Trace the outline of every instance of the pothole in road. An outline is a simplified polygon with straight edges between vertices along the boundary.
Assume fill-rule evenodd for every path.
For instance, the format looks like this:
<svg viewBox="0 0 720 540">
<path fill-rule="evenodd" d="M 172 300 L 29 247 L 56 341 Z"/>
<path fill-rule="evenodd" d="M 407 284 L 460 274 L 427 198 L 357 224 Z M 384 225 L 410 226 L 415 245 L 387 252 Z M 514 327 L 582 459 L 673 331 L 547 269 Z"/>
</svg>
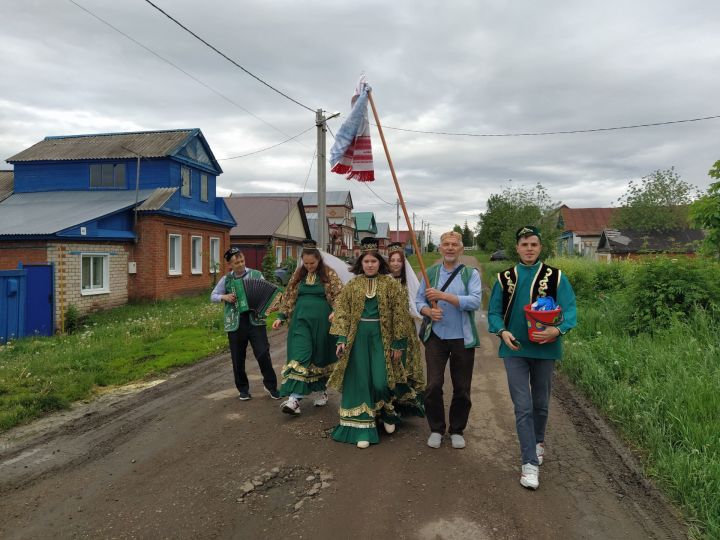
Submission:
<svg viewBox="0 0 720 540">
<path fill-rule="evenodd" d="M 326 470 L 304 466 L 276 466 L 269 470 L 262 470 L 256 475 L 248 479 L 239 486 L 236 501 L 247 505 L 251 514 L 261 513 L 271 518 L 279 516 L 288 516 L 299 517 L 299 512 L 312 500 L 322 500 L 322 493 L 330 487 L 334 478 L 333 473 Z"/>
</svg>

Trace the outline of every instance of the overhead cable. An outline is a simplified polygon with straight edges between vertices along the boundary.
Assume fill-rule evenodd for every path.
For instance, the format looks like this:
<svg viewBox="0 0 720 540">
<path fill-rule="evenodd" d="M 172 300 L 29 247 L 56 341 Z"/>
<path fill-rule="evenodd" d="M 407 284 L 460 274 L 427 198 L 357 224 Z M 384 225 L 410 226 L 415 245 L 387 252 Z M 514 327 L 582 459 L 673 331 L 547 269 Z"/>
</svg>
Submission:
<svg viewBox="0 0 720 540">
<path fill-rule="evenodd" d="M 150 5 L 205 45 L 217 53 L 244 72 L 259 82 L 287 99 L 311 112 L 315 113 L 316 111 L 293 98 L 268 83 L 258 76 L 254 74 L 211 44 L 191 30 L 175 18 L 154 3 L 150 0 L 146 0 L 144 1 Z"/>
<path fill-rule="evenodd" d="M 284 140 L 280 142 L 264 148 L 244 154 L 239 155 L 230 157 L 222 158 L 218 158 L 218 161 L 230 160 L 237 159 L 260 153 L 271 149 L 291 141 L 297 138 L 311 130 L 317 126 L 313 125 L 308 128 L 304 130 L 296 135 Z"/>
<path fill-rule="evenodd" d="M 507 137 L 538 136 L 585 133 L 608 131 L 631 129 L 694 122 L 716 119 L 720 118 L 720 115 L 709 116 L 696 118 L 631 125 L 611 127 L 586 129 L 536 132 L 505 133 L 495 134 L 464 133 L 456 132 L 444 132 L 419 130 L 382 125 L 384 129 L 388 129 L 400 131 L 424 134 L 429 134 L 449 136 L 480 137 Z"/>
<path fill-rule="evenodd" d="M 110 23 L 87 8 L 81 5 L 74 0 L 67 0 L 94 18 L 112 29 L 161 60 L 179 71 L 234 106 L 278 132 L 287 137 L 294 138 L 277 127 L 245 108 L 235 101 L 193 75 L 170 60 L 166 58 Z"/>
</svg>

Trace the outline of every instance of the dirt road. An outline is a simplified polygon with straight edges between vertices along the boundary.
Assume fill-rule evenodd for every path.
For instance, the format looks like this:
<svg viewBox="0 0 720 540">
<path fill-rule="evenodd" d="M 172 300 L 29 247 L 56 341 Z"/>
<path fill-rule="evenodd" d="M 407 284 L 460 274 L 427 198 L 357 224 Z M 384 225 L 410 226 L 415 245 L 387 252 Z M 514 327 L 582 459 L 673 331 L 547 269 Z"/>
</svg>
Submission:
<svg viewBox="0 0 720 540">
<path fill-rule="evenodd" d="M 427 427 L 423 419 L 410 419 L 393 436 L 383 436 L 380 444 L 364 450 L 331 441 L 327 433 L 337 420 L 338 395 L 333 395 L 327 408 L 315 408 L 304 402 L 301 417 L 287 417 L 262 390 L 259 373 L 251 355 L 248 360 L 253 400 L 238 402 L 227 355 L 211 358 L 146 387 L 115 394 L 0 436 L 0 538 L 309 538 L 314 540 L 354 538 L 400 539 L 571 538 L 685 538 L 685 531 L 672 510 L 635 471 L 631 460 L 600 420 L 559 377 L 555 385 L 540 489 L 534 493 L 521 488 L 513 414 L 502 365 L 495 356 L 495 338 L 484 332 L 482 347 L 477 353 L 473 384 L 473 402 L 465 450 L 452 450 L 447 439 L 437 451 L 426 446 Z M 272 358 L 279 372 L 285 356 L 285 332 L 271 334 Z"/>
</svg>

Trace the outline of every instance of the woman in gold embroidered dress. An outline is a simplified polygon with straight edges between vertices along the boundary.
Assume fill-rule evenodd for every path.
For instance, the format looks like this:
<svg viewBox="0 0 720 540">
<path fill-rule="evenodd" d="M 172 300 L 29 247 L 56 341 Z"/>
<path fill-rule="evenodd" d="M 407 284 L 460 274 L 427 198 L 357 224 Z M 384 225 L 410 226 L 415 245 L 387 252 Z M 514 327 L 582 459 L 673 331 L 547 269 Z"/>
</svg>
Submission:
<svg viewBox="0 0 720 540">
<path fill-rule="evenodd" d="M 396 398 L 395 405 L 396 409 L 403 415 L 425 416 L 423 401 L 423 394 L 426 383 L 424 368 L 420 351 L 420 343 L 414 318 L 419 321 L 422 317 L 417 313 L 415 301 L 419 283 L 410 265 L 406 261 L 403 244 L 395 242 L 388 245 L 388 265 L 392 276 L 400 283 L 407 298 L 407 305 L 410 315 L 407 319 L 408 346 L 402 357 L 401 362 L 406 374 L 407 383 L 397 383 L 395 393 Z"/>
<path fill-rule="evenodd" d="M 362 251 L 355 264 L 353 271 L 357 276 L 345 285 L 335 304 L 335 313 L 330 332 L 338 337 L 337 346 L 338 361 L 327 385 L 341 392 L 340 422 L 332 432 L 332 438 L 337 441 L 355 444 L 360 448 L 367 448 L 370 444 L 379 442 L 376 420 L 381 420 L 387 433 L 394 432 L 398 418 L 393 405 L 393 393 L 398 381 L 406 382 L 401 362 L 402 353 L 406 346 L 409 314 L 407 307 L 407 298 L 399 283 L 389 275 L 387 263 L 377 250 L 377 242 L 373 237 L 362 240 Z"/>
<path fill-rule="evenodd" d="M 300 415 L 300 401 L 304 396 L 316 392 L 320 393 L 313 403 L 317 406 L 323 406 L 327 403 L 326 382 L 336 360 L 335 345 L 329 331 L 334 303 L 342 287 L 342 283 L 336 272 L 324 264 L 322 255 L 314 241 L 303 242 L 302 264 L 294 273 L 288 284 L 278 316 L 273 325 L 273 330 L 278 328 L 286 321 L 290 321 L 287 339 L 287 361 L 282 370 L 282 384 L 280 388 L 280 395 L 289 398 L 280 405 L 282 412 L 293 415 Z"/>
</svg>

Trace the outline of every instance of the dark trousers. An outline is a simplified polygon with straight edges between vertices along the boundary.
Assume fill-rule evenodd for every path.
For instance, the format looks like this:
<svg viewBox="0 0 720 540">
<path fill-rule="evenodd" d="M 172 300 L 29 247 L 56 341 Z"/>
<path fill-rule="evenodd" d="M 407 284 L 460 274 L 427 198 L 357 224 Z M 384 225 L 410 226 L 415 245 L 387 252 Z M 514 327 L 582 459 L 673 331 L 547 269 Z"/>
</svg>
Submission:
<svg viewBox="0 0 720 540">
<path fill-rule="evenodd" d="M 453 388 L 453 393 L 449 413 L 449 434 L 462 434 L 466 426 L 471 406 L 471 399 L 470 395 L 475 353 L 475 348 L 465 348 L 463 339 L 442 340 L 433 333 L 425 344 L 425 353 L 427 369 L 427 386 L 425 396 L 425 403 L 426 415 L 431 432 L 444 434 L 446 430 L 443 390 L 445 371 L 448 360 L 450 364 L 450 371 Z"/>
<path fill-rule="evenodd" d="M 271 361 L 266 326 L 251 325 L 248 313 L 241 314 L 238 330 L 227 333 L 229 342 L 235 384 L 239 392 L 249 392 L 249 382 L 245 370 L 246 350 L 249 341 L 262 374 L 264 386 L 269 390 L 277 390 L 277 378 Z"/>
</svg>

